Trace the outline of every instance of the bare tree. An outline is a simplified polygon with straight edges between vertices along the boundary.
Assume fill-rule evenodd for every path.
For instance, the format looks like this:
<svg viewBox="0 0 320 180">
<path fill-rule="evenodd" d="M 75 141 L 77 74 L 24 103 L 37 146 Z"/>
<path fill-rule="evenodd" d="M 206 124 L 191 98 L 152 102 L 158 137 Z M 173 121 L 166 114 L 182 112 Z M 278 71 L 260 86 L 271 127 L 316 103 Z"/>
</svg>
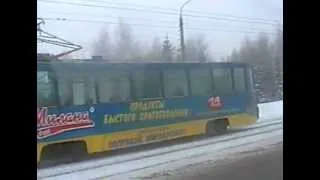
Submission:
<svg viewBox="0 0 320 180">
<path fill-rule="evenodd" d="M 160 38 L 158 37 L 154 37 L 152 45 L 152 51 L 156 52 L 160 52 L 161 50 L 161 45 Z"/>
<path fill-rule="evenodd" d="M 205 37 L 201 35 L 191 38 L 187 39 L 185 47 L 186 59 L 186 61 L 191 61 L 202 62 L 211 61 L 211 58 L 208 52 L 208 46 L 206 42 L 205 41 Z"/>
<path fill-rule="evenodd" d="M 132 58 L 133 50 L 133 44 L 134 44 L 132 32 L 130 25 L 124 22 L 120 19 L 119 18 L 119 23 L 117 27 L 114 32 L 115 40 L 115 49 L 116 47 L 115 54 L 115 59 L 120 60 L 129 60 Z"/>
<path fill-rule="evenodd" d="M 140 41 L 136 41 L 133 43 L 132 50 L 130 57 L 131 56 L 129 59 L 133 61 L 141 61 L 145 60 L 146 53 L 145 50 L 145 46 L 142 44 L 145 44 L 140 42 Z"/>
<path fill-rule="evenodd" d="M 276 83 L 275 81 L 277 88 L 278 86 L 277 96 L 282 98 L 283 94 L 283 33 L 282 28 L 278 28 L 277 30 L 277 34 L 274 41 L 273 46 L 273 57 L 275 69 Z"/>
<path fill-rule="evenodd" d="M 113 49 L 109 35 L 108 31 L 105 29 L 103 29 L 100 33 L 96 41 L 94 42 L 93 47 L 93 55 L 96 56 L 101 56 L 105 59 L 111 59 L 112 57 L 112 53 Z"/>
<path fill-rule="evenodd" d="M 193 38 L 189 38 L 186 40 L 185 47 L 185 61 L 198 61 L 197 58 L 197 53 L 196 40 Z"/>
<path fill-rule="evenodd" d="M 160 40 L 160 38 L 156 37 L 154 37 L 151 47 L 149 48 L 147 53 L 146 54 L 144 58 L 147 61 L 160 61 L 162 58 L 162 48 Z"/>
<path fill-rule="evenodd" d="M 258 38 L 255 40 L 251 40 L 246 36 L 239 49 L 239 50 L 234 49 L 228 59 L 234 62 L 243 62 L 251 64 L 253 68 L 255 76 L 256 82 L 256 87 L 260 97 L 268 99 L 273 98 L 278 96 L 279 92 L 279 87 L 282 87 L 282 81 L 281 77 L 282 71 L 281 69 L 282 65 L 282 39 L 280 31 L 278 35 L 275 39 L 271 40 L 265 33 L 260 33 Z"/>
<path fill-rule="evenodd" d="M 226 58 L 228 62 L 241 62 L 242 60 L 239 52 L 235 49 L 233 49 L 231 54 L 232 55 Z"/>
<path fill-rule="evenodd" d="M 201 62 L 205 62 L 209 61 L 209 55 L 207 51 L 208 47 L 207 43 L 205 41 L 205 37 L 201 35 L 199 35 L 196 40 L 197 49 L 197 53 L 198 53 L 197 55 L 200 63 Z"/>
<path fill-rule="evenodd" d="M 239 61 L 242 62 L 248 63 L 250 64 L 254 64 L 256 60 L 256 55 L 254 53 L 258 52 L 257 51 L 255 42 L 250 40 L 251 39 L 247 36 L 245 36 L 244 40 L 243 40 L 240 48 L 238 53 L 240 57 Z"/>
</svg>

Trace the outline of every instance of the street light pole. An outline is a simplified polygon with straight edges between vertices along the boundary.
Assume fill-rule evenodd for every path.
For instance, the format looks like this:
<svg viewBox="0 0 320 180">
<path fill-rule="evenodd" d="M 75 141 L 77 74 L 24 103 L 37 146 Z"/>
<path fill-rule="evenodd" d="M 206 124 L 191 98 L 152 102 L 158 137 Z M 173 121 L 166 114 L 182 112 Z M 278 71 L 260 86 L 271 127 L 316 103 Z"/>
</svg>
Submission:
<svg viewBox="0 0 320 180">
<path fill-rule="evenodd" d="M 184 35 L 183 22 L 182 11 L 185 5 L 186 5 L 192 0 L 189 0 L 187 1 L 183 4 L 182 5 L 180 8 L 180 16 L 179 20 L 180 34 L 180 43 L 181 51 L 182 59 L 180 60 L 184 61 L 185 59 L 185 52 L 184 39 Z"/>
</svg>

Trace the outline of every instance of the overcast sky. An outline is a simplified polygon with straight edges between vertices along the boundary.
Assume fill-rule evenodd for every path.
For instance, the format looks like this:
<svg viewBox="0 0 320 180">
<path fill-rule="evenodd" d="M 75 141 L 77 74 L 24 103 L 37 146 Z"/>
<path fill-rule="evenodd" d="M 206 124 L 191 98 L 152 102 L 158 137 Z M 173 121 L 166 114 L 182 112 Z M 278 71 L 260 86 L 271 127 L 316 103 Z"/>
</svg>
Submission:
<svg viewBox="0 0 320 180">
<path fill-rule="evenodd" d="M 136 39 L 146 45 L 150 44 L 155 36 L 163 39 L 167 32 L 170 39 L 174 45 L 178 46 L 179 41 L 178 14 L 180 6 L 187 0 L 161 0 L 157 1 L 147 0 L 38 0 L 38 17 L 47 18 L 65 18 L 69 21 L 46 20 L 43 29 L 60 37 L 83 46 L 83 50 L 75 54 L 79 56 L 91 57 L 92 44 L 102 29 L 106 29 L 112 34 L 115 25 L 110 23 L 116 23 L 120 17 L 127 23 L 132 25 L 133 33 Z M 282 23 L 282 18 L 283 4 L 281 0 L 190 0 L 192 1 L 184 7 L 185 39 L 200 34 L 205 36 L 211 53 L 216 58 L 224 57 L 235 48 L 239 47 L 241 41 L 245 35 L 254 38 L 258 32 L 264 31 L 272 36 L 276 29 L 278 22 Z M 38 51 L 44 52 L 55 53 L 65 49 L 58 48 L 38 43 Z M 230 20 L 220 20 L 207 17 L 216 17 L 224 19 L 233 19 L 236 21 Z M 239 23 L 239 18 L 235 19 L 234 17 L 245 17 L 251 19 L 243 19 Z M 69 3 L 83 4 L 86 6 L 62 4 Z M 189 14 L 196 16 L 201 16 L 201 18 L 186 16 Z M 84 20 L 87 22 L 76 22 L 71 20 Z M 101 7 L 89 7 L 85 5 L 93 5 Z M 103 21 L 109 23 L 96 23 Z M 254 23 L 248 23 L 248 21 L 254 21 Z"/>
</svg>

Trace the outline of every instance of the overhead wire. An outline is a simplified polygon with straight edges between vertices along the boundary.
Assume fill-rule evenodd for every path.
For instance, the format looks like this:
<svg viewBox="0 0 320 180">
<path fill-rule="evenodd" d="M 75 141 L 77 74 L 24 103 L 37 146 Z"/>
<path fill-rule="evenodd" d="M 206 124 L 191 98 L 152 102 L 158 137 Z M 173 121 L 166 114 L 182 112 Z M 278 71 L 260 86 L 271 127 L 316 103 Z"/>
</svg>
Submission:
<svg viewBox="0 0 320 180">
<path fill-rule="evenodd" d="M 130 21 L 145 21 L 151 23 L 149 22 L 154 22 L 154 19 L 149 18 L 138 18 L 122 16 L 116 16 L 110 15 L 96 16 L 96 14 L 88 13 L 81 13 L 69 12 L 51 11 L 46 11 L 47 14 L 51 12 L 52 14 L 63 15 L 67 15 L 86 16 L 90 18 L 91 20 L 94 16 L 94 18 L 104 18 L 105 21 L 105 18 L 113 20 L 118 19 L 116 20 L 122 19 Z M 257 28 L 253 27 L 247 28 L 236 27 L 228 26 L 230 27 L 220 24 L 216 24 L 210 23 L 211 26 L 222 28 L 235 28 L 241 30 L 247 30 L 263 31 L 268 31 L 265 29 Z M 175 21 L 168 21 L 162 20 L 158 20 L 155 22 L 159 25 L 165 25 L 172 24 L 174 25 L 178 23 Z M 185 26 L 187 26 L 189 25 L 188 20 L 185 24 Z M 72 17 L 71 18 L 72 20 Z"/>
<path fill-rule="evenodd" d="M 162 14 L 171 15 L 179 15 L 179 13 L 177 12 L 162 11 L 152 10 L 140 9 L 128 7 L 123 7 L 104 5 L 91 4 L 83 3 L 67 2 L 51 0 L 37 0 L 39 1 L 48 3 L 59 4 L 63 4 L 76 6 L 87 7 L 96 8 L 113 9 L 129 11 L 138 12 L 145 12 Z M 202 18 L 211 19 L 228 21 L 233 22 L 240 22 L 254 24 L 263 24 L 274 25 L 278 25 L 278 23 L 272 22 L 256 21 L 252 20 L 238 19 L 224 17 L 208 16 L 192 14 L 184 13 L 183 15 L 188 17 L 197 18 Z"/>
<path fill-rule="evenodd" d="M 52 21 L 56 21 L 75 22 L 91 23 L 106 24 L 119 24 L 119 22 L 107 21 L 87 19 L 72 19 L 56 17 L 55 18 L 51 17 L 42 17 L 42 19 Z M 193 30 L 208 31 L 217 31 L 228 32 L 243 33 L 247 34 L 248 33 L 253 33 L 255 34 L 263 32 L 261 31 L 241 31 L 238 29 L 239 30 L 221 29 L 211 29 L 201 28 L 187 27 L 186 25 L 185 29 Z M 177 26 L 170 26 L 158 25 L 154 25 L 138 23 L 126 23 L 126 24 L 134 26 L 137 26 L 149 28 L 160 28 L 177 29 Z M 267 34 L 274 34 L 276 33 L 270 32 L 264 32 Z"/>
<path fill-rule="evenodd" d="M 217 16 L 229 17 L 233 18 L 242 19 L 252 20 L 261 21 L 271 22 L 275 23 L 279 23 L 280 21 L 280 20 L 261 18 L 257 18 L 234 15 L 228 14 L 217 13 L 209 12 L 205 12 L 201 10 L 192 8 L 194 9 L 192 10 L 187 9 L 183 11 L 186 12 L 201 14 L 205 14 Z M 124 5 L 135 6 L 140 7 L 144 7 L 150 9 L 150 8 L 152 9 L 167 10 L 175 12 L 177 11 L 177 9 L 171 8 L 166 8 L 153 5 L 146 5 L 130 3 L 118 2 L 113 2 L 101 0 L 81 0 L 79 1 L 90 2 L 94 2 L 111 4 Z"/>
</svg>

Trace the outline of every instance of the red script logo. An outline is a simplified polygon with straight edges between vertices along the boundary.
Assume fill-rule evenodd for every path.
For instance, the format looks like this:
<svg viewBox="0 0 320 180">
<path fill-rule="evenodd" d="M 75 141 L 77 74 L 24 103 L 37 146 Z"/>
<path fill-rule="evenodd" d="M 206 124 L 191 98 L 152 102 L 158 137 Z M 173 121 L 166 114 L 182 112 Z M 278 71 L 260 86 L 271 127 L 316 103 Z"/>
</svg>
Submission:
<svg viewBox="0 0 320 180">
<path fill-rule="evenodd" d="M 38 108 L 37 113 L 37 138 L 40 139 L 47 138 L 47 137 L 63 133 L 64 132 L 79 129 L 90 128 L 95 126 L 94 122 L 90 119 L 89 114 L 89 112 L 80 112 L 66 113 L 54 114 L 48 115 L 48 109 L 45 107 L 41 108 Z"/>
</svg>

